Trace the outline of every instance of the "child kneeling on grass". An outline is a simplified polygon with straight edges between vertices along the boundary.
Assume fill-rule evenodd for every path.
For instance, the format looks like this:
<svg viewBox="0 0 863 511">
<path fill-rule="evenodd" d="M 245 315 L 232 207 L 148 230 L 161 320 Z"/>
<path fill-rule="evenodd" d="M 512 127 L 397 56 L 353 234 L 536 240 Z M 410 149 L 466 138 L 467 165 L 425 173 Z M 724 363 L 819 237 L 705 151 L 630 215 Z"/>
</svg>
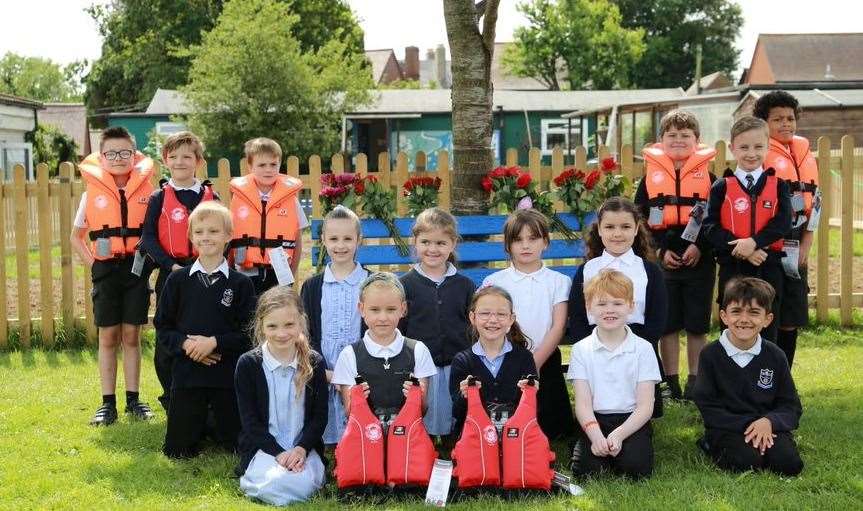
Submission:
<svg viewBox="0 0 863 511">
<path fill-rule="evenodd" d="M 200 204 L 189 217 L 190 239 L 199 256 L 191 266 L 172 272 L 167 279 L 157 308 L 154 324 L 158 341 L 168 348 L 173 360 L 171 396 L 169 402 L 167 428 L 163 450 L 167 456 L 179 458 L 195 456 L 204 437 L 208 410 L 212 408 L 215 424 L 213 437 L 220 446 L 230 451 L 236 448 L 240 423 L 233 383 L 233 377 L 238 358 L 251 346 L 245 331 L 254 310 L 255 296 L 253 284 L 249 278 L 230 268 L 223 254 L 231 236 L 231 215 L 227 208 L 213 201 Z"/>
<path fill-rule="evenodd" d="M 635 335 L 627 324 L 627 319 L 634 307 L 633 283 L 625 274 L 616 270 L 603 270 L 584 285 L 585 301 L 589 312 L 596 322 L 596 327 L 588 337 L 573 345 L 567 379 L 574 381 L 576 417 L 581 426 L 581 433 L 573 451 L 572 472 L 578 475 L 589 475 L 608 469 L 636 479 L 649 476 L 653 471 L 654 454 L 650 421 L 654 405 L 654 387 L 660 380 L 659 366 L 653 349 L 649 342 Z"/>
<path fill-rule="evenodd" d="M 240 477 L 240 487 L 246 495 L 277 506 L 306 500 L 325 483 L 322 437 L 327 424 L 328 408 L 328 387 L 326 377 L 326 361 L 309 345 L 307 330 L 308 322 L 298 295 L 287 286 L 275 286 L 260 296 L 252 327 L 256 348 L 241 357 L 236 369 L 235 382 L 242 425 L 239 448 L 240 462 L 235 471 Z"/>
<path fill-rule="evenodd" d="M 706 430 L 705 436 L 697 443 L 721 468 L 734 471 L 765 469 L 784 475 L 798 475 L 804 467 L 791 433 L 798 426 L 802 408 L 785 354 L 778 346 L 762 338 L 760 333 L 774 318 L 770 311 L 775 291 L 766 281 L 752 277 L 731 280 L 724 291 L 720 314 L 723 323 L 727 325 L 718 341 L 702 350 L 694 393 L 694 400 L 702 415 Z"/>
</svg>

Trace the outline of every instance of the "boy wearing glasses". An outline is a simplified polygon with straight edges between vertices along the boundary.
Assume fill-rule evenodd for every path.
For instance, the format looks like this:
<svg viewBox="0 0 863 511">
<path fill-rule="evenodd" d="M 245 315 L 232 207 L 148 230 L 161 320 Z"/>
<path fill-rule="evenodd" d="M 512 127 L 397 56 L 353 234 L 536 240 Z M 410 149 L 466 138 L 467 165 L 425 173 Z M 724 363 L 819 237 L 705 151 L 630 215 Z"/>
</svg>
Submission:
<svg viewBox="0 0 863 511">
<path fill-rule="evenodd" d="M 99 339 L 98 357 L 102 397 L 102 403 L 89 423 L 95 426 L 113 424 L 117 418 L 116 398 L 117 348 L 122 345 L 127 414 L 134 418 L 148 420 L 154 416 L 147 404 L 139 400 L 140 360 L 140 326 L 146 323 L 149 304 L 148 272 L 144 271 L 143 257 L 136 251 L 149 199 L 153 189 L 150 179 L 153 169 L 153 161 L 136 150 L 131 134 L 123 127 L 112 127 L 103 131 L 100 142 L 100 153 L 91 154 L 80 163 L 79 169 L 86 186 L 76 216 L 71 237 L 72 247 L 84 263 L 91 267 L 93 308 Z"/>
</svg>

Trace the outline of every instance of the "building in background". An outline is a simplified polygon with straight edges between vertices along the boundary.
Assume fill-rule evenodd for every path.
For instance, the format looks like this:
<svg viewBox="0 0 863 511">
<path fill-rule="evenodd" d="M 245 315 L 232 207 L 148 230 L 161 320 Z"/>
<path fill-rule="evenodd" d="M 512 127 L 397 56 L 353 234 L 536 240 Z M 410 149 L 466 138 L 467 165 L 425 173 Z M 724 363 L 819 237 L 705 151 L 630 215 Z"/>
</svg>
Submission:
<svg viewBox="0 0 863 511">
<path fill-rule="evenodd" d="M 33 145 L 25 140 L 26 134 L 36 129 L 39 116 L 39 111 L 45 108 L 43 103 L 10 95 L 0 93 L 0 168 L 3 172 L 3 179 L 8 181 L 12 179 L 14 165 L 21 164 L 26 168 L 28 179 L 32 180 L 34 176 Z"/>
</svg>

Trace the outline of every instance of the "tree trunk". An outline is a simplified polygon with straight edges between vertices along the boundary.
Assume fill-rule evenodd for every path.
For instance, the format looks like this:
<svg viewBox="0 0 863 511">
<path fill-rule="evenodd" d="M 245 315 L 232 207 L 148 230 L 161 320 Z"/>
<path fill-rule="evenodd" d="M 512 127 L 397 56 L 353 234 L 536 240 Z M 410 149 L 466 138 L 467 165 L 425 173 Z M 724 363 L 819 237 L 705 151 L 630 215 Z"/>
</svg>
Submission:
<svg viewBox="0 0 863 511">
<path fill-rule="evenodd" d="M 492 169 L 494 158 L 491 147 L 492 127 L 492 86 L 490 78 L 491 63 L 494 49 L 495 29 L 499 0 L 487 0 L 475 6 L 474 0 L 443 0 L 447 34 L 452 56 L 452 88 L 453 176 L 451 188 L 451 208 L 453 213 L 459 215 L 487 213 L 487 195 L 481 188 L 481 178 Z M 481 33 L 478 24 L 481 16 L 483 25 Z"/>
</svg>

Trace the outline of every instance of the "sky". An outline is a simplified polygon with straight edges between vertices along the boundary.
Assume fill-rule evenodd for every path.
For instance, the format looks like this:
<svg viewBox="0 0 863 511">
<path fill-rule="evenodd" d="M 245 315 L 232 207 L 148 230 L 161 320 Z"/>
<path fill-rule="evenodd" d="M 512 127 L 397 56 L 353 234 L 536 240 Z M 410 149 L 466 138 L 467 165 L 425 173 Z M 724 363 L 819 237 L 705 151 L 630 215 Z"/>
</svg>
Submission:
<svg viewBox="0 0 863 511">
<path fill-rule="evenodd" d="M 82 59 L 94 60 L 101 54 L 101 41 L 94 22 L 83 10 L 95 2 L 102 3 L 106 0 L 0 0 L 4 28 L 0 32 L 0 56 L 8 51 L 30 56 L 46 57 L 63 64 Z M 853 0 L 736 0 L 743 9 L 745 21 L 736 45 L 741 51 L 738 72 L 748 65 L 759 33 L 863 32 L 863 3 Z M 393 48 L 399 58 L 403 58 L 405 46 L 418 46 L 422 57 L 427 49 L 447 42 L 443 13 L 443 0 L 348 0 L 364 29 L 366 49 Z M 501 0 L 496 31 L 498 41 L 511 41 L 514 29 L 527 21 L 516 9 L 519 0 Z"/>
</svg>

